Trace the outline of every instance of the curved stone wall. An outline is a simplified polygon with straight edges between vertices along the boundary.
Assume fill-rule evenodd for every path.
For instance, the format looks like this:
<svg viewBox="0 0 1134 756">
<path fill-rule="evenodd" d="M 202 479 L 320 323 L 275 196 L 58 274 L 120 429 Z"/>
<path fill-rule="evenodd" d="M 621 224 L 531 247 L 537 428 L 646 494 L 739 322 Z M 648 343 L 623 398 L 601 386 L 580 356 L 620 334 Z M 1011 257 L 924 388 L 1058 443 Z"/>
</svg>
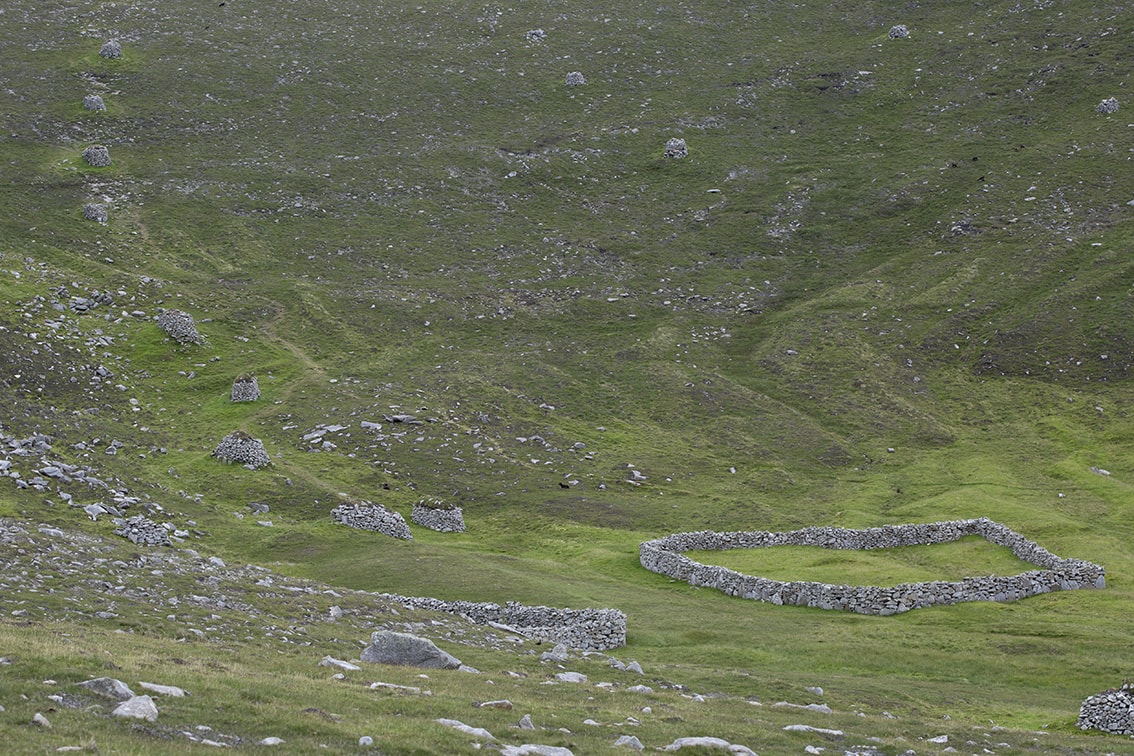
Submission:
<svg viewBox="0 0 1134 756">
<path fill-rule="evenodd" d="M 968 520 L 889 526 L 857 530 L 834 527 L 813 527 L 787 532 L 721 532 L 705 531 L 675 534 L 640 544 L 640 563 L 647 569 L 694 585 L 714 588 L 733 596 L 774 603 L 851 611 L 864 614 L 889 615 L 923 607 L 972 601 L 1010 601 L 1056 590 L 1105 587 L 1105 568 L 1078 559 L 1062 559 L 1000 524 L 985 518 Z M 700 564 L 683 555 L 684 551 L 766 547 L 780 545 L 812 546 L 833 549 L 879 549 L 950 542 L 974 534 L 1011 550 L 1014 555 L 1041 568 L 1016 575 L 972 577 L 957 581 L 938 581 L 904 584 L 891 587 L 837 585 L 807 581 L 781 581 L 746 575 L 723 567 Z"/>
<path fill-rule="evenodd" d="M 1113 734 L 1134 735 L 1134 691 L 1130 683 L 1124 683 L 1121 688 L 1105 691 L 1090 697 L 1082 703 L 1077 725 L 1081 730 L 1096 729 Z"/>
<path fill-rule="evenodd" d="M 408 597 L 391 594 L 379 594 L 398 601 L 412 608 L 446 612 L 463 616 L 478 624 L 503 625 L 519 634 L 534 639 L 557 643 L 584 650 L 606 650 L 626 645 L 626 616 L 620 611 L 612 609 L 559 609 L 543 606 L 530 606 L 508 601 L 505 605 L 464 601 L 447 601 L 426 597 Z"/>
</svg>

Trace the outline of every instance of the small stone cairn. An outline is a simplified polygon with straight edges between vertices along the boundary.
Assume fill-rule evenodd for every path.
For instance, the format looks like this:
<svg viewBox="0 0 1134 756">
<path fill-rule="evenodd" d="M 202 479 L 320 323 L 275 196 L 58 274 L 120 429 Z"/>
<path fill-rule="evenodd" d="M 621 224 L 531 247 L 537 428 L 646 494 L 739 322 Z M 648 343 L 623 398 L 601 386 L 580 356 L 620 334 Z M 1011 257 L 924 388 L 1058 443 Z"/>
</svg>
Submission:
<svg viewBox="0 0 1134 756">
<path fill-rule="evenodd" d="M 106 107 L 102 97 L 96 94 L 89 94 L 83 97 L 83 107 L 89 111 L 105 111 Z"/>
<path fill-rule="evenodd" d="M 1095 729 L 1114 734 L 1125 735 L 1134 735 L 1134 683 L 1124 682 L 1121 688 L 1105 691 L 1087 698 L 1081 706 L 1077 725 L 1081 730 Z"/>
<path fill-rule="evenodd" d="M 119 520 L 119 525 L 113 533 L 128 539 L 135 544 L 144 545 L 169 546 L 170 542 L 168 530 L 163 526 L 141 515 L 137 515 L 124 520 Z"/>
<path fill-rule="evenodd" d="M 95 203 L 90 203 L 83 206 L 83 214 L 85 219 L 98 222 L 105 225 L 108 221 L 108 212 L 105 204 Z"/>
<path fill-rule="evenodd" d="M 122 57 L 123 53 L 120 43 L 116 40 L 111 39 L 105 42 L 102 46 L 99 52 L 99 56 L 106 59 L 118 59 Z"/>
<path fill-rule="evenodd" d="M 891 39 L 904 39 L 909 37 L 909 30 L 907 26 L 903 24 L 899 24 L 891 27 L 888 33 L 888 37 Z"/>
<path fill-rule="evenodd" d="M 244 431 L 237 430 L 224 437 L 211 455 L 228 463 L 239 463 L 251 469 L 255 469 L 270 464 L 270 458 L 261 441 L 254 438 Z"/>
<path fill-rule="evenodd" d="M 565 80 L 566 86 L 571 87 L 583 86 L 586 83 L 584 75 L 580 72 L 576 71 L 572 71 L 567 74 Z"/>
<path fill-rule="evenodd" d="M 106 167 L 111 165 L 111 161 L 108 148 L 104 145 L 90 145 L 82 153 L 82 157 L 87 164 L 93 167 Z"/>
<path fill-rule="evenodd" d="M 436 497 L 425 497 L 415 504 L 410 518 L 414 523 L 438 532 L 465 532 L 466 528 L 461 508 L 444 502 Z"/>
<path fill-rule="evenodd" d="M 688 156 L 688 149 L 685 140 L 681 138 L 670 138 L 666 144 L 664 154 L 665 158 L 681 159 Z"/>
<path fill-rule="evenodd" d="M 1096 112 L 1102 114 L 1111 114 L 1117 112 L 1119 108 L 1119 103 L 1117 99 L 1113 97 L 1110 97 L 1102 100 L 1096 107 Z"/>
<path fill-rule="evenodd" d="M 528 30 L 525 34 L 526 40 L 531 43 L 539 43 L 544 41 L 547 36 L 546 32 L 540 28 Z"/>
<path fill-rule="evenodd" d="M 389 536 L 406 540 L 412 540 L 412 535 L 402 516 L 398 513 L 371 502 L 362 501 L 346 503 L 334 508 L 331 513 L 333 521 L 354 528 L 379 532 Z"/>
<path fill-rule="evenodd" d="M 203 344 L 206 340 L 197 331 L 193 317 L 187 313 L 177 309 L 167 309 L 160 313 L 157 319 L 158 327 L 171 338 L 181 344 Z"/>
<path fill-rule="evenodd" d="M 236 402 L 250 402 L 258 400 L 260 396 L 260 391 L 256 377 L 248 372 L 239 376 L 234 380 L 231 391 L 231 401 Z"/>
</svg>

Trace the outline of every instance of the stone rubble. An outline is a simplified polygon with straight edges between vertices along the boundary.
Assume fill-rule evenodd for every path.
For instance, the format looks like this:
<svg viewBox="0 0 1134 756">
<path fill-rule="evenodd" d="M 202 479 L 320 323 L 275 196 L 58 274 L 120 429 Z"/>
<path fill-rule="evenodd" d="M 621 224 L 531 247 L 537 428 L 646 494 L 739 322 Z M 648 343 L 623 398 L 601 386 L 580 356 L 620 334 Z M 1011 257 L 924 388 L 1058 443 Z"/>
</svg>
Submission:
<svg viewBox="0 0 1134 756">
<path fill-rule="evenodd" d="M 83 210 L 83 214 L 85 219 L 98 222 L 105 225 L 108 221 L 108 212 L 105 204 L 97 203 L 89 203 L 84 205 Z"/>
<path fill-rule="evenodd" d="M 258 400 L 260 396 L 260 390 L 257 379 L 254 375 L 248 374 L 242 374 L 235 379 L 232 386 L 230 396 L 232 402 L 250 402 Z"/>
<path fill-rule="evenodd" d="M 121 46 L 117 40 L 112 39 L 105 42 L 100 49 L 99 56 L 106 59 L 116 59 L 121 58 L 123 54 Z"/>
<path fill-rule="evenodd" d="M 125 538 L 138 545 L 159 546 L 167 546 L 171 545 L 170 537 L 167 528 L 141 515 L 137 515 L 124 520 L 120 519 L 114 521 L 120 526 L 115 529 L 114 533 Z"/>
<path fill-rule="evenodd" d="M 668 140 L 665 147 L 664 153 L 664 157 L 674 159 L 681 159 L 688 156 L 688 149 L 684 139 L 675 137 Z"/>
<path fill-rule="evenodd" d="M 1102 100 L 1096 107 L 1096 112 L 1102 114 L 1111 114 L 1117 112 L 1119 108 L 1119 103 L 1117 99 L 1113 97 L 1109 97 Z"/>
<path fill-rule="evenodd" d="M 903 24 L 899 24 L 891 27 L 888 33 L 888 37 L 891 39 L 904 39 L 909 37 L 909 31 L 907 26 Z"/>
<path fill-rule="evenodd" d="M 83 101 L 83 108 L 89 111 L 105 111 L 106 107 L 103 99 L 100 95 L 94 94 L 89 94 L 84 96 Z"/>
</svg>

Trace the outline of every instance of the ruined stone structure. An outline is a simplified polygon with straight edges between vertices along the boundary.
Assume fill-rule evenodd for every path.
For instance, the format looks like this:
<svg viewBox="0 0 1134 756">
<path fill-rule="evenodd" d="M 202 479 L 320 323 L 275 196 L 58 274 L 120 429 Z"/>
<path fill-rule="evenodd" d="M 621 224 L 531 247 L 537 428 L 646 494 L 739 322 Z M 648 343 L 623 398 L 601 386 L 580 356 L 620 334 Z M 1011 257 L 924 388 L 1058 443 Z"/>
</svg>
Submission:
<svg viewBox="0 0 1134 756">
<path fill-rule="evenodd" d="M 1059 558 L 1004 526 L 985 518 L 968 520 L 891 526 L 856 530 L 834 527 L 813 527 L 795 531 L 776 533 L 759 531 L 721 533 L 709 531 L 677 534 L 640 544 L 640 563 L 647 569 L 695 585 L 715 588 L 730 595 L 773 603 L 852 611 L 865 614 L 890 615 L 923 607 L 972 601 L 1006 602 L 1056 590 L 1105 587 L 1105 568 L 1083 560 Z M 683 555 L 684 551 L 766 547 L 781 545 L 812 546 L 831 549 L 878 549 L 951 542 L 972 534 L 983 537 L 993 543 L 1010 549 L 1014 555 L 1041 568 L 1012 576 L 969 577 L 959 581 L 937 581 L 885 587 L 837 585 L 806 581 L 781 581 L 745 575 L 723 567 L 700 564 Z"/>
<path fill-rule="evenodd" d="M 1134 735 L 1134 685 L 1125 681 L 1121 688 L 1105 691 L 1087 698 L 1081 706 L 1077 726 L 1082 730 L 1095 729 L 1109 733 L 1130 736 Z"/>
<path fill-rule="evenodd" d="M 581 72 L 575 71 L 567 73 L 565 81 L 567 86 L 572 87 L 585 85 L 585 77 Z"/>
<path fill-rule="evenodd" d="M 887 36 L 891 39 L 901 39 L 908 38 L 909 34 L 909 31 L 907 26 L 903 24 L 899 24 L 890 28 Z"/>
<path fill-rule="evenodd" d="M 108 214 L 106 206 L 100 203 L 90 203 L 83 206 L 84 219 L 95 221 L 104 224 L 108 222 Z"/>
<path fill-rule="evenodd" d="M 180 344 L 201 344 L 206 341 L 198 332 L 193 317 L 189 314 L 177 309 L 162 310 L 157 319 L 159 328 Z"/>
<path fill-rule="evenodd" d="M 685 140 L 681 138 L 672 138 L 667 141 L 665 148 L 664 155 L 667 158 L 680 159 L 688 156 L 688 149 Z"/>
<path fill-rule="evenodd" d="M 99 52 L 100 57 L 108 59 L 117 59 L 122 57 L 123 53 L 120 43 L 116 40 L 111 39 L 105 42 L 102 46 Z"/>
<path fill-rule="evenodd" d="M 116 520 L 119 525 L 115 530 L 115 534 L 126 538 L 137 545 L 150 545 L 167 546 L 171 543 L 168 529 L 161 525 L 141 515 L 137 515 L 129 518 Z"/>
<path fill-rule="evenodd" d="M 1096 112 L 1103 114 L 1111 114 L 1117 112 L 1119 108 L 1119 103 L 1117 99 L 1112 97 L 1102 100 L 1096 107 Z"/>
<path fill-rule="evenodd" d="M 111 161 L 108 148 L 104 145 L 91 145 L 84 149 L 82 153 L 82 157 L 87 164 L 93 167 L 106 167 L 111 165 Z"/>
<path fill-rule="evenodd" d="M 96 94 L 89 94 L 84 96 L 83 103 L 84 108 L 89 111 L 105 111 L 106 107 L 102 97 Z"/>
<path fill-rule="evenodd" d="M 379 532 L 397 538 L 408 540 L 412 540 L 412 535 L 401 514 L 388 509 L 383 506 L 364 501 L 360 502 L 345 503 L 333 509 L 330 515 L 334 521 L 354 528 Z"/>
<path fill-rule="evenodd" d="M 463 518 L 462 508 L 446 505 L 438 499 L 428 497 L 416 503 L 410 516 L 413 522 L 438 532 L 465 532 L 466 528 Z"/>
<path fill-rule="evenodd" d="M 270 464 L 270 458 L 261 441 L 254 438 L 244 431 L 238 430 L 224 437 L 213 452 L 213 456 L 229 463 L 237 463 L 253 469 Z"/>
<path fill-rule="evenodd" d="M 260 396 L 260 391 L 256 377 L 250 374 L 245 373 L 237 377 L 234 381 L 231 390 L 230 397 L 232 402 L 250 402 L 258 400 Z"/>
</svg>

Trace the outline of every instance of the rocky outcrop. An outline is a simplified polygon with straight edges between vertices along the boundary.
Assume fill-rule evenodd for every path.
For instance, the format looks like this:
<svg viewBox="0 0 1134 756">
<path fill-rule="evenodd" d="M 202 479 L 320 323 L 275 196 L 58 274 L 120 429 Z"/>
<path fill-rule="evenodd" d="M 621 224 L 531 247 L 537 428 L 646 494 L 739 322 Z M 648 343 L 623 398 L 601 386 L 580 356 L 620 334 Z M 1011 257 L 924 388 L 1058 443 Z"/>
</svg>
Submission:
<svg viewBox="0 0 1134 756">
<path fill-rule="evenodd" d="M 1105 691 L 1087 698 L 1081 705 L 1077 725 L 1081 730 L 1096 729 L 1107 733 L 1134 736 L 1134 684 L 1124 683 L 1121 688 Z"/>
<path fill-rule="evenodd" d="M 331 516 L 334 521 L 353 528 L 375 531 L 397 538 L 408 540 L 412 540 L 412 535 L 401 514 L 388 509 L 383 506 L 364 501 L 362 502 L 342 504 L 332 510 Z"/>
<path fill-rule="evenodd" d="M 263 446 L 262 442 L 243 431 L 237 430 L 223 438 L 215 449 L 212 456 L 229 463 L 237 463 L 253 469 L 270 464 L 270 458 Z"/>
<path fill-rule="evenodd" d="M 161 312 L 157 319 L 158 327 L 170 337 L 181 344 L 203 344 L 205 339 L 197 330 L 194 319 L 190 314 L 178 309 L 166 309 Z"/>
<path fill-rule="evenodd" d="M 111 161 L 108 148 L 104 145 L 91 145 L 83 150 L 82 157 L 87 164 L 93 167 L 106 167 L 111 165 Z"/>
<path fill-rule="evenodd" d="M 772 603 L 851 611 L 864 614 L 889 615 L 923 607 L 973 601 L 1007 602 L 1051 591 L 1105 587 L 1105 570 L 1101 566 L 1078 559 L 1062 559 L 1005 527 L 986 518 L 968 520 L 892 526 L 856 530 L 834 527 L 816 527 L 778 533 L 760 531 L 720 533 L 711 531 L 677 534 L 640 544 L 640 562 L 646 569 L 699 586 L 712 587 L 730 595 Z M 700 564 L 683 555 L 684 551 L 766 547 L 778 545 L 813 546 L 832 549 L 877 549 L 951 542 L 970 535 L 982 536 L 994 544 L 1009 548 L 1015 556 L 1042 569 L 1011 576 L 968 577 L 960 581 L 939 581 L 883 587 L 836 585 L 807 581 L 781 581 L 745 575 L 723 567 Z"/>
<path fill-rule="evenodd" d="M 409 666 L 432 669 L 458 669 L 461 665 L 460 660 L 437 647 L 432 641 L 412 635 L 385 630 L 373 632 L 369 645 L 361 653 L 359 659 L 364 662 Z"/>
<path fill-rule="evenodd" d="M 260 391 L 256 377 L 248 373 L 238 376 L 234 381 L 230 392 L 231 401 L 236 402 L 250 402 L 258 400 L 260 396 Z"/>
</svg>

